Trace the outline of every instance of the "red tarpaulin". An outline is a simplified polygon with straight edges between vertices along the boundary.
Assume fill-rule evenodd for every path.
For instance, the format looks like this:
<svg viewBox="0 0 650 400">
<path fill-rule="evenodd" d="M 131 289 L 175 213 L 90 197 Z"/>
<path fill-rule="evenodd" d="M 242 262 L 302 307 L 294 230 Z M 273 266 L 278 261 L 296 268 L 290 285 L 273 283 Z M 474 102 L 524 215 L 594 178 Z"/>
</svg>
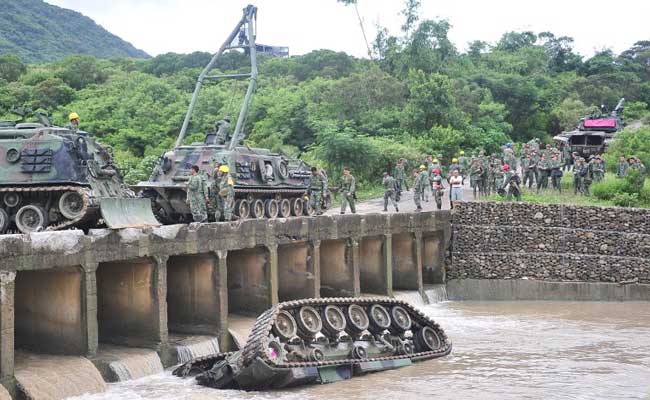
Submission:
<svg viewBox="0 0 650 400">
<path fill-rule="evenodd" d="M 587 128 L 616 128 L 616 119 L 610 118 L 612 119 L 600 119 L 590 120 L 588 119 L 584 121 L 584 127 Z"/>
</svg>

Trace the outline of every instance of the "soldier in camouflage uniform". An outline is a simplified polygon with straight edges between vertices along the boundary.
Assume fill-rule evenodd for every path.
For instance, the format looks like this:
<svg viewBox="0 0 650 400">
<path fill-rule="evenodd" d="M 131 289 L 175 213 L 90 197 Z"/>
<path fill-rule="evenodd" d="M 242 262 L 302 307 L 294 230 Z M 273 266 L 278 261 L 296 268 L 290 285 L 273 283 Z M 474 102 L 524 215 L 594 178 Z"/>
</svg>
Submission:
<svg viewBox="0 0 650 400">
<path fill-rule="evenodd" d="M 617 177 L 622 178 L 626 176 L 628 172 L 629 166 L 628 162 L 626 160 L 624 155 L 621 155 L 617 167 Z"/>
<path fill-rule="evenodd" d="M 341 190 L 342 200 L 341 209 L 340 214 L 345 214 L 346 209 L 349 202 L 351 212 L 356 214 L 355 202 L 356 192 L 356 185 L 355 178 L 350 173 L 350 167 L 344 167 L 340 190 Z"/>
<path fill-rule="evenodd" d="M 583 173 L 586 174 L 586 171 L 582 157 L 576 157 L 574 162 L 574 166 L 573 170 L 574 174 L 573 184 L 574 190 L 574 194 L 576 195 L 583 192 Z"/>
<path fill-rule="evenodd" d="M 434 172 L 433 185 L 432 190 L 433 188 L 433 196 L 438 210 L 442 209 L 442 197 L 444 193 L 444 189 L 442 177 L 439 169 L 435 169 Z"/>
<path fill-rule="evenodd" d="M 503 166 L 500 159 L 495 159 L 493 165 L 491 169 L 491 174 L 493 182 L 493 187 L 491 188 L 496 194 L 498 189 L 502 186 L 502 184 L 504 177 L 504 173 Z M 504 164 L 507 165 L 509 164 Z"/>
<path fill-rule="evenodd" d="M 415 170 L 414 173 L 415 181 L 413 191 L 414 189 L 414 200 L 416 207 L 416 211 L 422 211 L 421 202 L 424 192 L 429 185 L 429 179 L 427 171 L 425 165 L 420 165 L 419 170 Z"/>
<path fill-rule="evenodd" d="M 562 161 L 563 165 L 562 170 L 565 171 L 570 171 L 572 167 L 573 157 L 569 145 L 565 143 L 562 147 Z"/>
<path fill-rule="evenodd" d="M 475 200 L 477 197 L 477 191 L 479 195 L 481 194 L 480 189 L 480 179 L 482 175 L 482 167 L 478 159 L 474 159 L 471 163 L 469 171 L 470 179 L 470 186 L 473 191 L 473 196 Z"/>
<path fill-rule="evenodd" d="M 582 186 L 583 194 L 586 196 L 590 196 L 590 185 L 592 184 L 593 180 L 593 164 L 591 161 L 587 163 L 584 163 L 584 158 L 583 160 L 583 169 L 587 168 L 586 169 L 586 173 L 582 175 Z"/>
<path fill-rule="evenodd" d="M 322 198 L 322 194 L 324 190 L 324 180 L 322 175 L 321 175 L 316 167 L 311 167 L 311 173 L 312 175 L 310 180 L 309 195 L 309 206 L 313 208 L 316 215 L 322 215 L 321 204 Z"/>
<path fill-rule="evenodd" d="M 600 155 L 597 155 L 594 160 L 592 166 L 593 178 L 595 182 L 599 182 L 603 180 L 605 175 L 605 169 Z"/>
<path fill-rule="evenodd" d="M 205 222 L 208 218 L 207 214 L 208 192 L 204 178 L 199 173 L 199 168 L 196 164 L 191 167 L 191 176 L 187 184 L 187 195 L 186 202 L 190 207 L 194 222 Z"/>
<path fill-rule="evenodd" d="M 398 189 L 398 185 L 396 179 L 391 176 L 388 172 L 384 172 L 383 177 L 383 185 L 385 190 L 384 193 L 384 205 L 383 212 L 389 211 L 387 209 L 389 200 L 394 207 L 396 212 L 399 212 L 398 206 L 396 200 L 396 196 Z"/>
<path fill-rule="evenodd" d="M 550 160 L 547 159 L 547 152 L 542 152 L 539 162 L 537 165 L 538 173 L 537 188 L 538 193 L 542 189 L 546 189 L 548 186 L 548 180 L 550 172 Z"/>
<path fill-rule="evenodd" d="M 503 172 L 503 177 L 501 183 L 501 188 L 505 190 L 506 187 L 508 187 L 507 196 L 508 201 L 511 201 L 514 194 L 517 201 L 520 202 L 522 201 L 520 184 L 521 182 L 519 177 L 516 172 L 517 171 L 512 170 L 508 164 L 504 164 L 502 168 Z"/>
<path fill-rule="evenodd" d="M 533 172 L 530 167 L 532 163 L 532 153 L 527 153 L 522 157 L 520 162 L 523 179 L 523 186 L 524 188 L 528 182 L 529 189 L 532 185 L 533 181 Z"/>
<path fill-rule="evenodd" d="M 73 112 L 69 114 L 69 123 L 64 127 L 69 130 L 73 133 L 75 134 L 77 133 L 79 129 L 79 125 L 80 121 L 79 116 L 76 112 Z"/>
<path fill-rule="evenodd" d="M 235 194 L 234 187 L 234 182 L 229 173 L 229 167 L 226 165 L 220 165 L 216 172 L 216 178 L 212 184 L 211 192 L 213 196 L 215 205 L 215 221 L 219 222 L 223 214 L 225 222 L 232 221 Z"/>
<path fill-rule="evenodd" d="M 465 177 L 469 169 L 469 161 L 467 157 L 465 156 L 465 152 L 461 150 L 459 153 L 458 162 L 461 168 L 460 172 L 461 176 Z"/>
<path fill-rule="evenodd" d="M 481 165 L 481 174 L 478 181 L 479 191 L 482 196 L 487 196 L 487 191 L 490 165 L 489 158 L 485 156 L 485 151 L 480 149 L 478 160 Z"/>
<path fill-rule="evenodd" d="M 402 190 L 407 191 L 409 190 L 406 178 L 405 161 L 402 157 L 399 161 L 395 167 L 393 177 L 395 178 L 397 186 L 396 201 L 400 200 Z"/>
<path fill-rule="evenodd" d="M 552 187 L 557 190 L 561 193 L 561 180 L 563 175 L 562 168 L 562 163 L 558 154 L 554 154 L 549 164 L 551 177 Z"/>
</svg>

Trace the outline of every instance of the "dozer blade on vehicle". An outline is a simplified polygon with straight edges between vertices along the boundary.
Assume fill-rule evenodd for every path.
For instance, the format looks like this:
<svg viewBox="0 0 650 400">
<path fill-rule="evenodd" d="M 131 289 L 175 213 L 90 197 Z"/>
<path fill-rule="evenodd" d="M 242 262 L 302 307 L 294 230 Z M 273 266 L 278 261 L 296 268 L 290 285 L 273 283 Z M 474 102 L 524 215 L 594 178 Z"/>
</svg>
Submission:
<svg viewBox="0 0 650 400">
<path fill-rule="evenodd" d="M 142 198 L 102 198 L 100 204 L 101 214 L 107 227 L 113 229 L 133 228 L 156 227 L 161 225 L 153 214 L 150 199 Z"/>
</svg>

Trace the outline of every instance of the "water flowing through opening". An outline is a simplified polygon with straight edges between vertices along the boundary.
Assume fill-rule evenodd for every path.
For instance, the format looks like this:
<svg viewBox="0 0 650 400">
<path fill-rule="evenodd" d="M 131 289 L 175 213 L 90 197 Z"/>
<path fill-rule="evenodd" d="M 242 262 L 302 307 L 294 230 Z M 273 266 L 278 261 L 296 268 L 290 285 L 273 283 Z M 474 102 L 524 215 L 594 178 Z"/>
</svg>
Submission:
<svg viewBox="0 0 650 400">
<path fill-rule="evenodd" d="M 176 350 L 178 363 L 184 363 L 196 358 L 217 354 L 220 352 L 219 342 L 217 337 L 205 336 L 190 336 L 170 335 L 170 342 L 174 343 Z"/>
<path fill-rule="evenodd" d="M 124 381 L 141 378 L 147 376 L 161 373 L 164 369 L 160 358 L 155 350 L 139 348 L 132 348 L 102 344 L 97 353 L 97 358 L 107 361 L 107 364 L 111 374 L 112 381 Z"/>
</svg>

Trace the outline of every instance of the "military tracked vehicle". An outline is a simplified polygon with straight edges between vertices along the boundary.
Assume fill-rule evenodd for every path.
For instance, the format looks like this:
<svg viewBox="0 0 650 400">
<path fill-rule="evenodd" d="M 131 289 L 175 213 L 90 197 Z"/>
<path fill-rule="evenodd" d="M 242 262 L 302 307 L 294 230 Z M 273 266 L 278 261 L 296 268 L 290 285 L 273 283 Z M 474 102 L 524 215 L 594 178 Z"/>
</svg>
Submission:
<svg viewBox="0 0 650 400">
<path fill-rule="evenodd" d="M 198 384 L 219 389 L 265 390 L 315 383 L 326 383 L 351 378 L 358 375 L 406 366 L 413 362 L 441 357 L 450 353 L 452 344 L 440 326 L 408 303 L 390 298 L 378 297 L 374 298 L 328 298 L 297 300 L 278 304 L 258 317 L 247 341 L 241 350 L 196 359 L 182 365 L 173 372 L 178 376 L 196 376 Z"/>
<path fill-rule="evenodd" d="M 553 138 L 560 147 L 568 146 L 571 152 L 576 152 L 581 156 L 587 158 L 591 155 L 599 154 L 603 153 L 616 134 L 624 128 L 623 114 L 625 99 L 621 98 L 614 110 L 610 113 L 607 112 L 606 107 L 602 106 L 600 110 L 595 110 L 588 116 L 582 118 L 576 130 L 563 132 Z"/>
<path fill-rule="evenodd" d="M 234 213 L 240 218 L 268 218 L 296 216 L 313 213 L 305 196 L 310 183 L 311 167 L 301 160 L 289 158 L 265 149 L 248 147 L 241 144 L 244 137 L 243 130 L 252 97 L 256 89 L 258 74 L 256 52 L 256 24 L 257 8 L 249 4 L 244 10 L 243 17 L 200 75 L 174 149 L 163 155 L 148 181 L 139 183 L 136 187 L 144 196 L 152 199 L 155 213 L 160 220 L 167 223 L 192 221 L 191 212 L 185 201 L 188 182 L 192 165 L 197 165 L 208 182 L 208 187 L 213 182 L 215 165 L 228 165 L 234 182 L 235 198 Z M 249 79 L 249 84 L 234 131 L 230 133 L 230 120 L 226 118 L 218 123 L 213 131 L 206 133 L 203 142 L 187 145 L 183 144 L 200 91 L 206 80 Z M 250 56 L 251 68 L 250 73 L 241 74 L 209 75 L 218 59 L 226 51 L 244 51 Z M 332 200 L 328 189 L 322 195 L 322 209 L 328 209 Z"/>
<path fill-rule="evenodd" d="M 110 153 L 85 132 L 52 126 L 48 119 L 42 115 L 38 115 L 40 122 L 3 122 L 0 127 L 0 233 L 16 230 L 25 233 L 47 230 L 56 230 L 74 227 L 93 227 L 102 219 L 110 228 L 139 227 L 159 224 L 151 212 L 149 200 L 136 198 L 133 192 L 122 184 L 118 170 L 114 167 Z"/>
</svg>

